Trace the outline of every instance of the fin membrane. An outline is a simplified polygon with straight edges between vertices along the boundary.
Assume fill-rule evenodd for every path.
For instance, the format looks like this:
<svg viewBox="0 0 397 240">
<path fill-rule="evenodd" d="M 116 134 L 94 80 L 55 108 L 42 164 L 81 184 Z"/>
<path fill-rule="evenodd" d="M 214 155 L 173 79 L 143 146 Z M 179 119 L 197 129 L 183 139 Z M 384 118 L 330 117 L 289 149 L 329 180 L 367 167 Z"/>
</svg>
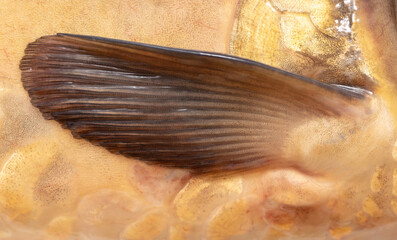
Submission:
<svg viewBox="0 0 397 240">
<path fill-rule="evenodd" d="M 60 34 L 53 36 L 45 36 L 28 45 L 20 65 L 23 85 L 30 95 L 32 104 L 40 109 L 46 119 L 54 119 L 70 130 L 76 138 L 83 138 L 112 152 L 139 159 L 146 162 L 168 167 L 186 168 L 196 173 L 202 173 L 251 169 L 282 162 L 282 151 L 283 141 L 291 129 L 313 117 L 324 116 L 359 115 L 363 111 L 360 107 L 369 94 L 362 90 L 357 91 L 353 88 L 330 85 L 296 75 L 252 61 L 226 55 L 169 48 L 89 36 Z"/>
</svg>

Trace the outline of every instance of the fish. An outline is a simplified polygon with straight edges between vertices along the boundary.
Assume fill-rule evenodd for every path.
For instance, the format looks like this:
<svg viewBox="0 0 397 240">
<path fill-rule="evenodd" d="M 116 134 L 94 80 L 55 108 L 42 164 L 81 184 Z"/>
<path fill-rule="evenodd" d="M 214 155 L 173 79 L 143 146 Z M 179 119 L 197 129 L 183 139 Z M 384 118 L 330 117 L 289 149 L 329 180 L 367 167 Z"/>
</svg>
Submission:
<svg viewBox="0 0 397 240">
<path fill-rule="evenodd" d="M 55 238 L 75 236 L 92 239 L 277 239 L 364 239 L 375 235 L 393 240 L 397 215 L 397 181 L 396 107 L 395 57 L 397 53 L 395 1 L 314 1 L 306 2 L 245 0 L 238 3 L 231 37 L 229 54 L 169 47 L 93 36 L 64 33 L 43 36 L 28 45 L 20 63 L 22 85 L 26 92 L 4 94 L 15 109 L 15 99 L 25 99 L 20 110 L 41 124 L 48 133 L 23 143 L 6 156 L 0 175 L 0 211 L 2 215 L 1 225 L 11 238 L 28 232 Z M 389 51 L 383 51 L 378 44 L 389 45 Z M 11 110 L 3 107 L 6 116 L 12 116 Z"/>
</svg>

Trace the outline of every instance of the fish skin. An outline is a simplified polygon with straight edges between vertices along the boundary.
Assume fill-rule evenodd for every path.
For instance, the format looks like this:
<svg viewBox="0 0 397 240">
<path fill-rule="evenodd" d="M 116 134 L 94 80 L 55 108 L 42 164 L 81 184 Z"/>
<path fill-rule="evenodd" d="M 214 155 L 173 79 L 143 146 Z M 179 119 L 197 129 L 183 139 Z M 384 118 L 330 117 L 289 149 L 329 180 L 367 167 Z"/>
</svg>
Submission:
<svg viewBox="0 0 397 240">
<path fill-rule="evenodd" d="M 391 178 L 395 164 L 386 160 L 379 165 L 370 169 L 360 177 L 347 182 L 343 181 L 337 182 L 314 178 L 304 175 L 299 178 L 294 171 L 270 172 L 237 176 L 229 185 L 225 182 L 216 183 L 213 179 L 197 178 L 189 179 L 189 188 L 180 192 L 178 199 L 187 199 L 185 194 L 192 190 L 196 189 L 203 197 L 201 201 L 208 206 L 202 209 L 214 213 L 214 221 L 208 214 L 200 215 L 205 219 L 210 219 L 212 223 L 218 223 L 231 213 L 256 212 L 240 218 L 247 222 L 254 223 L 250 226 L 245 225 L 231 217 L 231 226 L 238 226 L 239 231 L 230 231 L 226 233 L 216 227 L 209 227 L 208 233 L 200 235 L 193 234 L 202 231 L 193 222 L 174 222 L 170 227 L 170 235 L 165 235 L 171 239 L 218 238 L 224 238 L 233 234 L 241 234 L 242 240 L 248 236 L 241 232 L 250 233 L 251 238 L 266 236 L 267 239 L 289 239 L 293 237 L 306 239 L 305 234 L 317 235 L 317 239 L 334 238 L 343 238 L 361 239 L 370 232 L 379 238 L 394 237 L 395 229 L 393 225 L 382 227 L 386 222 L 395 222 L 395 215 L 389 211 L 389 200 L 393 198 L 390 193 L 393 186 Z M 66 237 L 73 232 L 86 233 L 90 231 L 92 236 L 105 238 L 106 234 L 104 231 L 95 232 L 95 228 L 102 225 L 92 225 L 96 215 L 88 215 L 101 209 L 95 206 L 102 205 L 106 200 L 116 202 L 123 208 L 128 209 L 125 216 L 138 216 L 134 219 L 143 219 L 136 224 L 130 224 L 121 219 L 118 225 L 139 226 L 141 222 L 159 215 L 157 222 L 162 222 L 163 209 L 148 212 L 145 218 L 131 206 L 139 207 L 142 202 L 147 205 L 151 195 L 146 189 L 150 188 L 150 184 L 144 188 L 138 188 L 144 185 L 146 181 L 159 181 L 166 186 L 168 182 L 161 177 L 157 178 L 151 175 L 148 179 L 144 176 L 153 169 L 142 166 L 145 170 L 140 178 L 138 185 L 135 176 L 127 183 L 122 180 L 125 173 L 114 165 L 122 166 L 137 175 L 142 169 L 131 171 L 131 164 L 126 164 L 118 158 L 106 153 L 98 148 L 93 148 L 81 141 L 74 140 L 66 134 L 58 134 L 54 139 L 62 139 L 67 142 L 62 148 L 77 149 L 78 153 L 74 154 L 68 153 L 61 150 L 59 154 L 64 158 L 68 155 L 73 157 L 66 158 L 78 172 L 69 172 L 65 176 L 76 181 L 75 185 L 71 185 L 72 192 L 66 192 L 67 199 L 73 199 L 77 202 L 84 194 L 89 195 L 79 206 L 79 216 L 63 216 L 53 217 L 48 225 L 41 224 L 48 229 L 43 233 L 38 227 L 32 228 L 22 227 L 14 221 L 5 219 L 2 224 L 20 227 L 5 228 L 5 232 L 12 228 L 13 235 L 8 235 L 13 239 L 17 238 L 24 239 L 23 235 L 28 233 L 42 239 L 50 234 L 51 236 Z M 381 77 L 383 71 L 379 71 L 375 79 L 381 83 L 374 93 L 381 97 L 381 105 L 389 117 L 395 118 L 393 111 L 394 87 L 390 86 L 394 75 L 387 77 Z M 55 124 L 44 121 L 39 114 L 32 115 L 33 110 L 27 106 L 28 99 L 19 92 L 11 94 L 7 91 L 7 99 L 2 102 L 8 101 L 10 106 L 23 106 L 21 109 L 27 119 L 31 118 L 35 120 L 37 124 L 48 131 L 53 131 L 57 128 Z M 47 197 L 34 200 L 24 199 L 28 202 L 33 201 L 34 209 L 43 210 L 48 214 L 47 204 L 35 204 L 42 199 L 55 199 L 52 206 L 59 206 L 59 198 L 55 198 L 51 187 L 39 194 Z M 63 172 L 58 170 L 67 165 L 57 163 L 49 168 L 43 178 L 39 181 L 41 186 L 45 186 L 47 176 Z M 114 190 L 123 186 L 127 186 L 128 183 L 140 191 L 135 191 L 125 188 L 117 191 L 99 192 L 95 194 L 87 194 L 98 191 L 89 185 L 101 188 L 110 188 Z M 280 188 L 286 190 L 279 194 L 273 189 L 272 178 L 280 182 Z M 299 194 L 312 193 L 316 189 L 323 189 L 317 196 L 312 194 L 310 198 L 298 198 Z M 84 160 L 89 162 L 84 170 L 77 167 L 73 159 L 81 159 L 80 168 Z M 113 162 L 118 164 L 104 166 L 101 160 L 101 154 Z M 223 205 L 222 200 L 240 198 L 243 191 L 245 201 L 237 200 Z M 211 202 L 211 192 L 218 192 L 225 195 Z M 30 123 L 25 121 L 25 133 L 30 134 L 35 133 L 35 129 L 26 126 Z M 365 61 L 372 61 L 371 66 L 376 66 L 376 57 L 371 58 L 365 57 Z M 123 232 L 126 236 L 137 227 L 126 228 Z M 145 199 L 139 204 L 140 199 L 138 192 L 144 192 Z M 4 116 L 12 116 L 9 110 L 3 107 Z M 178 184 L 173 188 L 177 193 L 184 186 L 182 182 L 182 187 Z M 41 145 L 49 146 L 45 141 L 33 147 L 39 150 Z M 111 221 L 112 217 L 109 213 L 103 210 L 104 215 Z M 219 210 L 213 211 L 213 205 L 221 204 Z M 43 220 L 37 211 L 34 215 L 39 217 L 36 224 Z M 75 226 L 90 226 L 88 228 L 76 230 Z M 31 36 L 31 42 L 35 37 L 49 33 L 42 33 Z M 165 196 L 174 196 L 175 192 L 171 191 Z M 370 51 L 377 48 L 371 47 L 362 50 Z M 80 156 L 94 156 L 96 157 L 85 159 Z M 89 164 L 96 165 L 96 169 L 89 168 Z M 109 176 L 108 171 L 113 171 L 115 176 Z M 235 207 L 231 211 L 224 211 L 231 206 Z M 81 194 L 75 193 L 76 185 L 80 185 L 77 191 Z M 380 65 L 370 71 L 375 73 Z M 85 173 L 87 178 L 77 178 Z M 299 187 L 302 185 L 306 186 L 309 191 Z M 151 231 L 155 234 L 160 229 L 156 229 Z M 356 1 L 358 6 L 364 1 Z M 30 150 L 25 150 L 23 154 L 28 154 Z M 368 228 L 362 233 L 358 230 Z M 388 72 L 392 71 L 392 67 L 388 67 Z M 330 228 L 328 230 L 330 223 L 328 219 L 332 219 Z M 132 197 L 133 201 L 122 192 Z M 77 142 L 77 144 L 69 144 L 69 142 Z M 28 165 L 28 161 L 20 161 Z M 224 193 L 220 189 L 228 189 Z M 142 211 L 148 210 L 141 206 Z M 161 174 L 161 176 L 168 176 L 168 174 Z M 98 182 L 91 182 L 95 178 Z M 99 201 L 96 205 L 92 201 Z M 381 227 L 374 228 L 375 224 Z M 28 214 L 26 219 L 31 219 Z M 206 224 L 200 223 L 200 227 Z M 79 148 L 78 144 L 84 146 Z M 385 78 L 388 81 L 382 82 Z M 30 113 L 25 115 L 25 111 Z M 395 121 L 391 121 L 394 126 Z M 316 187 L 311 187 L 311 183 Z M 354 216 L 352 220 L 349 216 Z M 21 221 L 21 217 L 16 220 Z M 7 233 L 2 233 L 5 237 Z"/>
<path fill-rule="evenodd" d="M 397 106 L 394 104 L 397 100 L 396 88 L 397 70 L 395 67 L 397 63 L 397 34 L 396 1 L 359 1 L 357 4 L 358 10 L 357 14 L 360 20 L 357 24 L 357 35 L 358 41 L 361 47 L 363 56 L 368 65 L 371 66 L 371 74 L 380 82 L 377 90 L 384 99 L 387 106 L 395 120 L 397 119 Z M 376 45 L 389 47 L 387 49 L 379 47 L 371 47 Z"/>
<path fill-rule="evenodd" d="M 235 29 L 241 34 L 234 38 L 235 44 L 232 48 L 232 52 L 237 55 L 248 57 L 272 64 L 293 72 L 313 77 L 319 80 L 329 82 L 328 77 L 333 76 L 331 81 L 340 81 L 338 74 L 323 74 L 331 69 L 344 65 L 347 59 L 348 63 L 344 68 L 359 80 L 361 78 L 359 72 L 371 77 L 370 81 L 374 83 L 374 93 L 383 106 L 385 115 L 379 118 L 378 126 L 387 126 L 383 131 L 375 127 L 373 136 L 382 137 L 386 131 L 385 148 L 365 161 L 368 165 L 352 168 L 344 173 L 345 177 L 354 171 L 368 167 L 367 172 L 358 177 L 345 181 L 341 179 L 345 185 L 334 192 L 333 200 L 328 203 L 334 213 L 335 218 L 345 220 L 345 224 L 341 226 L 332 220 L 329 229 L 331 235 L 336 238 L 342 238 L 350 235 L 354 240 L 355 231 L 395 221 L 395 213 L 393 209 L 394 197 L 390 192 L 395 188 L 391 181 L 394 177 L 393 171 L 396 167 L 395 159 L 389 156 L 396 138 L 396 108 L 397 94 L 395 84 L 396 74 L 395 70 L 396 52 L 396 34 L 395 1 L 347 1 L 353 11 L 355 21 L 351 27 L 351 32 L 339 34 L 339 39 L 349 39 L 343 43 L 349 47 L 333 48 L 336 54 L 330 59 L 315 59 L 311 52 L 319 52 L 314 44 L 299 52 L 291 53 L 289 47 L 295 47 L 305 46 L 304 40 L 309 41 L 305 32 L 294 29 L 296 41 L 288 42 L 288 47 L 277 45 L 283 35 L 283 31 L 277 33 L 271 25 L 268 26 L 262 22 L 244 34 L 245 28 L 249 28 L 249 21 L 260 15 L 248 14 L 254 10 L 265 12 L 267 17 L 261 18 L 256 18 L 256 21 L 269 21 L 277 25 L 277 19 L 295 16 L 299 17 L 303 21 L 305 17 L 309 18 L 314 16 L 309 10 L 312 5 L 301 8 L 294 6 L 300 4 L 294 1 L 272 1 L 268 3 L 262 3 L 254 1 L 244 1 L 248 13 L 244 16 L 244 8 L 240 15 L 243 19 L 235 22 Z M 348 162 L 354 161 L 354 155 L 363 151 L 358 145 L 365 137 L 351 144 L 352 148 L 359 147 L 353 152 L 351 160 L 347 155 L 344 159 Z M 282 57 L 277 58 L 273 57 L 279 55 L 290 53 L 290 58 L 295 60 L 296 64 L 287 64 L 282 60 L 278 62 Z M 266 31 L 276 33 L 275 45 L 270 39 L 260 37 L 266 35 Z M 348 52 L 342 49 L 354 49 L 355 60 L 350 61 Z M 273 48 L 262 48 L 266 45 L 254 44 L 264 42 L 272 44 Z M 367 185 L 359 182 L 371 182 L 371 189 Z M 327 70 L 323 70 L 324 62 L 329 65 Z M 326 33 L 318 24 L 316 29 Z M 337 58 L 340 51 L 343 55 L 342 59 Z M 319 140 L 310 135 L 307 139 Z M 256 52 L 252 49 L 259 49 L 263 52 Z M 302 224 L 298 225 L 303 228 L 308 225 Z M 381 235 L 381 230 L 373 230 Z M 338 6 L 344 6 L 341 0 Z M 288 26 L 284 26 L 284 30 L 289 30 Z M 245 18 L 248 24 L 244 26 Z M 241 45 L 248 42 L 253 44 Z M 347 66 L 356 66 L 349 69 Z M 387 45 L 391 48 L 381 47 Z M 361 85 L 363 81 L 356 82 Z M 304 136 L 302 132 L 297 135 Z M 324 135 L 331 136 L 329 132 Z M 352 219 L 349 215 L 356 216 Z M 280 13 L 280 7 L 284 8 Z M 314 156 L 310 154 L 306 157 Z M 358 158 L 359 162 L 363 158 Z"/>
</svg>

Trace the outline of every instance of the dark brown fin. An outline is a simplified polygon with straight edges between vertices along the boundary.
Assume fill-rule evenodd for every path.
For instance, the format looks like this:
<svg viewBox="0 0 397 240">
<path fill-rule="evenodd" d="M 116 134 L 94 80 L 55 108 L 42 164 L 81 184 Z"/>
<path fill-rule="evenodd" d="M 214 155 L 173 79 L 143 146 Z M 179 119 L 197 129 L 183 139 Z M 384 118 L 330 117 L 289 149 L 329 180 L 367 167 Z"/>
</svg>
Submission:
<svg viewBox="0 0 397 240">
<path fill-rule="evenodd" d="M 55 36 L 45 36 L 28 45 L 20 65 L 24 87 L 28 91 L 34 106 L 38 107 L 47 119 L 54 119 L 71 130 L 74 136 L 84 138 L 113 152 L 163 166 L 189 169 L 196 173 L 215 172 L 227 170 L 243 170 L 281 163 L 283 141 L 293 127 L 315 116 L 327 116 L 356 115 L 362 113 L 362 102 L 370 96 L 370 92 L 360 89 L 326 84 L 289 73 L 252 61 L 221 54 L 183 50 L 88 36 L 59 34 Z"/>
</svg>

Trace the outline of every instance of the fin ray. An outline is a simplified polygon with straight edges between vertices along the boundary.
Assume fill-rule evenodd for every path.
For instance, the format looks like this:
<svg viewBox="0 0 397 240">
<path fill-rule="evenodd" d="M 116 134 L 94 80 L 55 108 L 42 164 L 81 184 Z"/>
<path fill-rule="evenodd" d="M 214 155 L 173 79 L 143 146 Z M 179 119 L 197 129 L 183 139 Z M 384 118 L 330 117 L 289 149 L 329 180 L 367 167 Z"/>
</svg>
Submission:
<svg viewBox="0 0 397 240">
<path fill-rule="evenodd" d="M 371 95 L 364 90 L 344 86 L 330 85 L 296 75 L 252 61 L 226 55 L 169 48 L 88 36 L 60 34 L 53 36 L 45 36 L 28 45 L 20 65 L 23 85 L 29 94 L 33 105 L 39 108 L 47 119 L 53 119 L 70 129 L 75 137 L 84 138 L 113 152 L 163 166 L 191 169 L 194 173 L 202 173 L 235 170 L 245 170 L 271 164 L 283 164 L 282 151 L 283 141 L 291 129 L 314 116 L 335 117 L 348 114 L 357 116 L 363 113 L 362 105 Z"/>
</svg>

